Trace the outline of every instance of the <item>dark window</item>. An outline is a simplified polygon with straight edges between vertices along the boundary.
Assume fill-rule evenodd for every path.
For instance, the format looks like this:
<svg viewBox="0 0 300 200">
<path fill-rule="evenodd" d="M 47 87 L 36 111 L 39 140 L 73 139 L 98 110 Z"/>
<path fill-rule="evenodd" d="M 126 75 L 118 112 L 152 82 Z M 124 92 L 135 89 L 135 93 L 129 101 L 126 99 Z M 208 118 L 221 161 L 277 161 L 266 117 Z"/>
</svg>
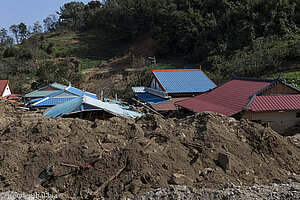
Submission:
<svg viewBox="0 0 300 200">
<path fill-rule="evenodd" d="M 296 114 L 296 118 L 300 118 L 300 112 L 297 112 Z"/>
</svg>

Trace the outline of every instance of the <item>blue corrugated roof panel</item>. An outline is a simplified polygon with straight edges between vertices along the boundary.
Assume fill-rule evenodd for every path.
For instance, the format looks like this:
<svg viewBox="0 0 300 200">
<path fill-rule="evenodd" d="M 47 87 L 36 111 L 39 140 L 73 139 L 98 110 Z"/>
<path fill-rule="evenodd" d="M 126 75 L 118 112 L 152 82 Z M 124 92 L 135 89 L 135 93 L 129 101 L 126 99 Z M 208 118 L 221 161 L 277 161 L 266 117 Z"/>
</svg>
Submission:
<svg viewBox="0 0 300 200">
<path fill-rule="evenodd" d="M 70 100 L 74 99 L 74 97 L 72 98 L 48 98 L 39 102 L 38 102 L 33 105 L 37 107 L 42 106 L 52 106 L 60 104 Z"/>
<path fill-rule="evenodd" d="M 204 92 L 214 88 L 216 85 L 200 70 L 154 70 L 153 72 L 159 81 L 165 89 L 167 93 L 195 93 Z"/>
<path fill-rule="evenodd" d="M 74 99 L 63 103 L 55 106 L 46 110 L 43 114 L 44 116 L 51 117 L 59 117 L 66 114 L 71 111 L 75 109 L 79 106 L 81 105 L 82 101 L 81 97 L 76 97 L 78 98 L 74 98 Z"/>
<path fill-rule="evenodd" d="M 49 117 L 59 117 L 65 115 L 66 115 L 77 112 L 84 111 L 94 110 L 96 109 L 103 110 L 118 116 L 129 117 L 133 117 L 133 118 L 142 116 L 142 114 L 137 112 L 123 109 L 120 105 L 116 104 L 112 104 L 105 102 L 103 102 L 94 98 L 89 97 L 85 95 L 83 99 L 81 98 L 83 97 L 77 97 L 72 100 L 66 102 L 53 107 L 45 111 L 43 115 Z"/>
<path fill-rule="evenodd" d="M 171 99 L 167 99 L 159 97 L 158 96 L 147 93 L 139 93 L 141 94 L 136 94 L 135 96 L 140 99 L 150 104 L 155 104 L 162 103 L 166 101 L 168 101 Z"/>
</svg>

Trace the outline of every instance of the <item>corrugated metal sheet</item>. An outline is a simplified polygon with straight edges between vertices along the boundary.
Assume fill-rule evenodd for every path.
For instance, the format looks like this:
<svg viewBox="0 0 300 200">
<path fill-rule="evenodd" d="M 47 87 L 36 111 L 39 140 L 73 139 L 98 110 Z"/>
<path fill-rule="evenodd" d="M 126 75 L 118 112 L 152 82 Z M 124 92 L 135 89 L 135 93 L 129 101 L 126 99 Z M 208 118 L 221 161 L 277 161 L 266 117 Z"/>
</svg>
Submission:
<svg viewBox="0 0 300 200">
<path fill-rule="evenodd" d="M 60 104 L 73 99 L 79 96 L 82 96 L 83 93 L 84 92 L 76 88 L 69 86 L 68 87 L 64 89 L 54 93 L 46 96 L 38 101 L 34 100 L 30 101 L 34 107 L 39 107 L 52 106 Z M 97 97 L 96 95 L 91 93 L 85 92 L 85 96 L 91 97 L 92 98 L 97 99 Z"/>
<path fill-rule="evenodd" d="M 254 100 L 250 106 L 248 110 L 257 111 L 275 111 L 294 110 L 300 110 L 300 94 L 288 94 L 286 95 L 269 95 L 257 96 Z"/>
<path fill-rule="evenodd" d="M 92 110 L 98 109 L 99 110 L 103 110 L 117 116 L 126 117 L 133 117 L 133 118 L 142 116 L 142 114 L 137 112 L 123 109 L 120 105 L 103 102 L 99 100 L 86 96 L 84 96 L 82 100 L 82 97 L 77 97 L 72 100 L 69 101 L 58 105 L 45 111 L 43 115 L 49 117 L 59 117 L 61 116 L 83 111 L 89 111 L 92 107 Z"/>
<path fill-rule="evenodd" d="M 67 86 L 57 83 L 53 83 L 34 91 L 29 93 L 23 96 L 26 98 L 38 98 L 47 96 L 57 92 L 58 91 L 63 89 L 67 87 Z M 58 89 L 56 90 L 43 90 L 49 87 L 52 87 Z"/>
<path fill-rule="evenodd" d="M 160 111 L 176 110 L 177 110 L 177 107 L 175 106 L 175 102 L 185 100 L 183 99 L 188 99 L 186 98 L 173 98 L 169 101 L 168 101 L 152 105 L 151 105 L 155 110 Z"/>
<path fill-rule="evenodd" d="M 154 70 L 153 72 L 161 84 L 165 89 L 167 93 L 195 93 L 204 92 L 215 87 L 216 85 L 200 70 Z"/>
<path fill-rule="evenodd" d="M 251 95 L 267 86 L 271 84 L 270 81 L 255 81 L 254 79 L 248 80 L 241 80 L 236 79 L 229 81 L 211 91 L 199 95 L 193 98 L 182 101 L 177 103 L 177 105 L 184 107 L 197 112 L 210 111 L 220 113 L 225 115 L 230 116 L 239 112 L 242 111 L 243 107 L 249 102 Z"/>
<path fill-rule="evenodd" d="M 23 96 L 26 98 L 39 98 L 47 96 L 57 92 L 59 90 L 50 90 L 46 91 L 34 91 Z"/>
<path fill-rule="evenodd" d="M 72 98 L 45 98 L 36 103 L 33 104 L 33 106 L 41 107 L 44 106 L 52 106 L 60 104 L 70 100 L 74 99 L 74 97 Z"/>
<path fill-rule="evenodd" d="M 143 86 L 139 87 L 132 87 L 133 92 L 138 93 L 144 93 L 145 91 L 145 87 L 141 87 Z"/>
<path fill-rule="evenodd" d="M 160 97 L 147 93 L 139 93 L 141 94 L 136 94 L 135 96 L 143 101 L 148 103 L 152 105 L 154 104 L 158 104 L 163 102 L 170 101 L 170 99 L 167 99 Z"/>
</svg>

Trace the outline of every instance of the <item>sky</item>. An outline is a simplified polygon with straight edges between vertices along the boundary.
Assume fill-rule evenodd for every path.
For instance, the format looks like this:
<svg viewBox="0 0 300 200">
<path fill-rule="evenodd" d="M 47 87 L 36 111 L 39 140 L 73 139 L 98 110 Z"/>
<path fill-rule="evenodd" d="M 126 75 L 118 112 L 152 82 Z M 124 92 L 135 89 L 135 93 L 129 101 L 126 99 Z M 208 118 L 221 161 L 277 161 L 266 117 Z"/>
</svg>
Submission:
<svg viewBox="0 0 300 200">
<path fill-rule="evenodd" d="M 3 28 L 9 29 L 10 26 L 14 24 L 18 24 L 22 22 L 28 26 L 33 26 L 36 21 L 39 21 L 42 26 L 43 22 L 43 19 L 47 18 L 51 14 L 55 14 L 64 4 L 69 2 L 76 1 L 82 2 L 85 4 L 92 0 L 1 0 L 0 9 L 0 29 Z"/>
</svg>

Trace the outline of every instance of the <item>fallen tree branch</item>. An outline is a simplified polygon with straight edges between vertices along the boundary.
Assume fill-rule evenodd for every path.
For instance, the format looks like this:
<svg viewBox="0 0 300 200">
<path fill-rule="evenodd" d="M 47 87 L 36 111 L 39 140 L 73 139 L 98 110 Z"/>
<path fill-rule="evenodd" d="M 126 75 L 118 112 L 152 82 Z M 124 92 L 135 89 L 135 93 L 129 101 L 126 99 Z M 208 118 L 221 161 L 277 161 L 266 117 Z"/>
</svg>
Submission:
<svg viewBox="0 0 300 200">
<path fill-rule="evenodd" d="M 151 138 L 151 139 L 144 148 L 145 150 L 147 148 L 155 141 L 156 137 L 155 137 Z"/>
<path fill-rule="evenodd" d="M 118 176 L 119 176 L 126 167 L 126 164 L 125 166 L 118 170 L 117 173 L 116 173 L 112 176 L 97 189 L 94 193 L 95 196 L 99 194 L 105 187 L 107 187 L 108 184 Z"/>
</svg>

